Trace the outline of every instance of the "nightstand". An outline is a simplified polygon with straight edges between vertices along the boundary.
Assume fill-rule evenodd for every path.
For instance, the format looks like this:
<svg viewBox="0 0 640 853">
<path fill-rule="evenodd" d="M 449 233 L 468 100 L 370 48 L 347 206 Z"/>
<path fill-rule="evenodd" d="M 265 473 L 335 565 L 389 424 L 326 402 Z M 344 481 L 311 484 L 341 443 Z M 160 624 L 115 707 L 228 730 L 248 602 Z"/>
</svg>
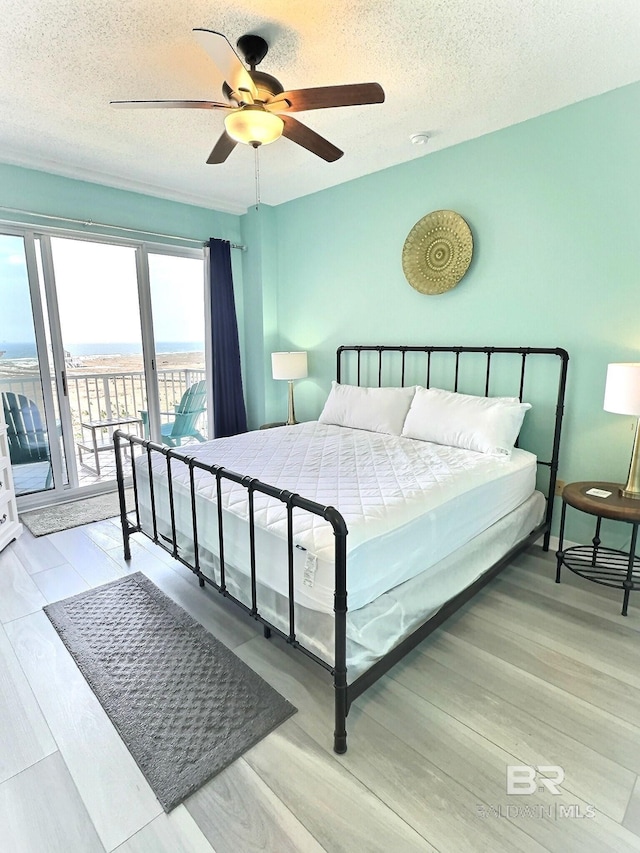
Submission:
<svg viewBox="0 0 640 853">
<path fill-rule="evenodd" d="M 287 424 L 284 422 L 271 422 L 273 423 L 269 423 L 261 425 L 260 428 L 261 430 L 279 427 L 281 426 L 285 426 Z"/>
<path fill-rule="evenodd" d="M 640 500 L 619 497 L 620 484 L 605 482 L 577 482 L 566 485 L 562 494 L 562 508 L 557 559 L 556 583 L 560 583 L 561 568 L 565 566 L 579 576 L 602 585 L 624 590 L 622 615 L 626 617 L 630 592 L 640 586 L 640 559 L 635 556 L 638 527 L 640 523 Z M 564 529 L 567 505 L 597 518 L 595 534 L 591 545 L 579 545 L 563 550 Z M 600 538 L 601 524 L 603 517 L 632 525 L 630 548 L 628 553 L 602 546 Z"/>
</svg>

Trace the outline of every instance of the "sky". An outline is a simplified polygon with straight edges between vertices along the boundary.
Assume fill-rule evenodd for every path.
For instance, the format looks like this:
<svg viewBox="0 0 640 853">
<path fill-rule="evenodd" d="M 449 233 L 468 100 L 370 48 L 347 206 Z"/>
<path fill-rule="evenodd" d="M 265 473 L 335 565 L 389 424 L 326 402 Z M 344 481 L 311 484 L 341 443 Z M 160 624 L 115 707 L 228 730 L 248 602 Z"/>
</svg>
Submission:
<svg viewBox="0 0 640 853">
<path fill-rule="evenodd" d="M 132 343 L 141 340 L 137 288 L 135 249 L 131 247 L 54 237 L 51 241 L 64 347 L 71 350 L 76 343 Z M 202 260 L 149 254 L 149 265 L 155 340 L 160 341 L 204 341 L 204 289 Z M 0 342 L 27 342 L 33 340 L 34 334 L 23 241 L 20 236 L 0 235 Z"/>
<path fill-rule="evenodd" d="M 0 341 L 28 341 L 33 339 L 33 324 L 30 313 L 30 303 L 28 299 L 27 289 L 28 285 L 24 257 L 23 241 L 19 237 L 0 235 Z"/>
</svg>

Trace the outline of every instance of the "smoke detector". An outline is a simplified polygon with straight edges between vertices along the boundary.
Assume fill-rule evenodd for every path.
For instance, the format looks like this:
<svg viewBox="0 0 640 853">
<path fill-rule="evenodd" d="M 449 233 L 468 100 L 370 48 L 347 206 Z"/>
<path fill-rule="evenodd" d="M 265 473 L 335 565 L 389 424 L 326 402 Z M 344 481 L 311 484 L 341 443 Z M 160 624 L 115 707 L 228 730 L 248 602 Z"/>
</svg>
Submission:
<svg viewBox="0 0 640 853">
<path fill-rule="evenodd" d="M 412 144 L 417 145 L 423 145 L 427 144 L 430 138 L 430 134 L 426 132 L 420 132 L 414 134 L 410 136 L 410 140 Z"/>
</svg>

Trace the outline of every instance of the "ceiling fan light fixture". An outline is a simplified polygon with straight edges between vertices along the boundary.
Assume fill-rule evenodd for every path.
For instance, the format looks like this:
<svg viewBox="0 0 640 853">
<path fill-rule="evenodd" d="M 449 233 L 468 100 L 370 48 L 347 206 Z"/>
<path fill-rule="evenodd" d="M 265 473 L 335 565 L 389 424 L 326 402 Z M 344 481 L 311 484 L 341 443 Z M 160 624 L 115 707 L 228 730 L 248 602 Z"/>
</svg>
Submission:
<svg viewBox="0 0 640 853">
<path fill-rule="evenodd" d="M 283 120 L 277 115 L 264 110 L 260 105 L 248 105 L 240 109 L 235 110 L 227 115 L 224 121 L 227 134 L 235 141 L 254 146 L 272 143 L 282 135 L 284 124 Z"/>
</svg>

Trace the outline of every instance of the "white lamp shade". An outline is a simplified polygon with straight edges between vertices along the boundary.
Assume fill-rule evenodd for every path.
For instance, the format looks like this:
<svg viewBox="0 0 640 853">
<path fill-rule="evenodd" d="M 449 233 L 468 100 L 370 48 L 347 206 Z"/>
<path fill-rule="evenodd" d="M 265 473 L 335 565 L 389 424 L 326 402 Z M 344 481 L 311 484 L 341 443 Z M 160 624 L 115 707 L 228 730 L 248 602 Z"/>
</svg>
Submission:
<svg viewBox="0 0 640 853">
<path fill-rule="evenodd" d="M 627 415 L 640 416 L 640 363 L 613 363 L 608 365 L 603 410 L 615 413 Z"/>
<path fill-rule="evenodd" d="M 277 352 L 272 354 L 272 374 L 274 379 L 283 380 L 292 380 L 304 378 L 308 376 L 307 361 L 307 352 Z"/>
</svg>

